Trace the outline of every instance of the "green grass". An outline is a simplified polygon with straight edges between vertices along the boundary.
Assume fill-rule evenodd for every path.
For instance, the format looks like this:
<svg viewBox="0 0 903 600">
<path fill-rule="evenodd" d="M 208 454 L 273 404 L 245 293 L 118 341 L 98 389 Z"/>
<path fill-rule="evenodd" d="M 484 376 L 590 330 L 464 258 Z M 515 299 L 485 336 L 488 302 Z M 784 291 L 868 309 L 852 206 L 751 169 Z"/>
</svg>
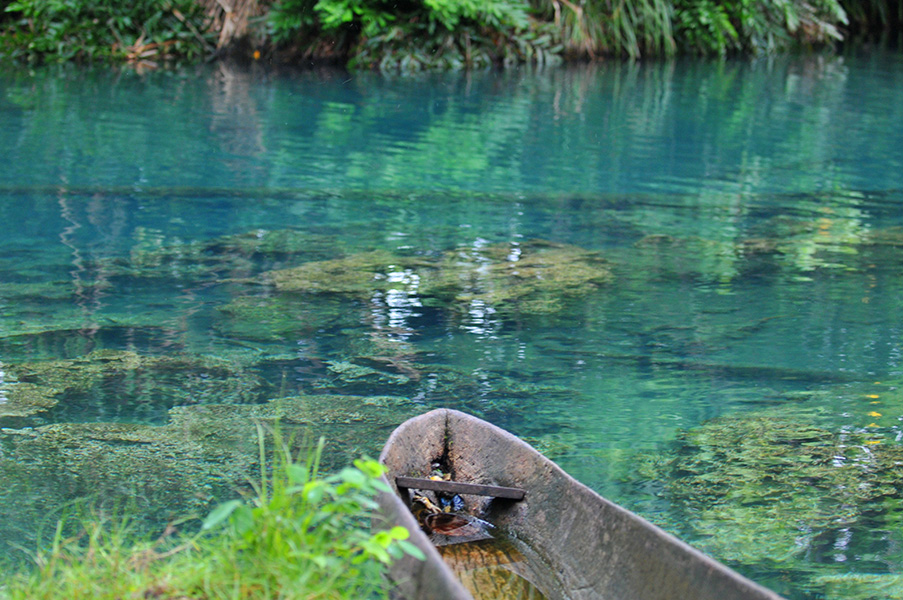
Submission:
<svg viewBox="0 0 903 600">
<path fill-rule="evenodd" d="M 265 466 L 250 498 L 222 503 L 204 519 L 198 532 L 188 535 L 175 533 L 180 524 L 169 525 L 158 539 L 140 539 L 127 520 L 112 524 L 98 517 L 83 520 L 79 535 L 64 537 L 64 523 L 59 524 L 50 547 L 34 552 L 32 567 L 13 573 L 0 588 L 0 598 L 5 600 L 78 599 L 106 600 L 147 599 L 169 600 L 260 599 L 359 599 L 388 597 L 390 585 L 386 577 L 388 564 L 406 553 L 423 558 L 422 553 L 406 539 L 410 533 L 402 527 L 372 533 L 368 519 L 375 506 L 374 496 L 386 486 L 378 479 L 384 468 L 374 460 L 358 460 L 335 475 L 317 477 L 323 441 L 301 461 L 292 458 L 286 444 L 278 444 L 269 474 Z M 266 465 L 262 431 L 259 427 L 261 465 Z"/>
</svg>

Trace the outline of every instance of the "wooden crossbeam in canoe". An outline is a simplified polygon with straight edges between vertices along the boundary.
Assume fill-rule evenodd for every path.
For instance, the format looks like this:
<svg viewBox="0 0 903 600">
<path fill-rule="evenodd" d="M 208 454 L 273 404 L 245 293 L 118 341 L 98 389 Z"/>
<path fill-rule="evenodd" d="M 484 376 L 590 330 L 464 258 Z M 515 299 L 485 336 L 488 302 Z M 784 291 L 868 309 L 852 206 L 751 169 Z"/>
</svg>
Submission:
<svg viewBox="0 0 903 600">
<path fill-rule="evenodd" d="M 487 485 L 432 479 L 397 476 L 395 480 L 396 486 L 401 494 L 406 497 L 409 489 L 429 490 L 454 494 L 465 494 L 495 497 L 516 500 L 522 500 L 526 493 L 524 489 L 518 488 Z"/>
</svg>

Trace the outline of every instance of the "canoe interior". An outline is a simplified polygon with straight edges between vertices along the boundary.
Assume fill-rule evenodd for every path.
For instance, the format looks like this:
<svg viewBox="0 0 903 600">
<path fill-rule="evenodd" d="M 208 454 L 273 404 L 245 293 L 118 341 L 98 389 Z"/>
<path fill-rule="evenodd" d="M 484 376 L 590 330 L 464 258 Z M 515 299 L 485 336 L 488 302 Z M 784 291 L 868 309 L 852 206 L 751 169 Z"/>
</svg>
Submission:
<svg viewBox="0 0 903 600">
<path fill-rule="evenodd" d="M 523 545 L 513 540 L 492 538 L 471 542 L 449 544 L 439 547 L 439 554 L 465 588 L 476 600 L 552 600 L 565 597 L 553 572 L 538 556 Z"/>
<path fill-rule="evenodd" d="M 405 558 L 392 567 L 400 597 L 421 599 L 468 600 L 477 597 L 619 600 L 779 600 L 779 596 L 745 578 L 587 488 L 521 440 L 499 428 L 464 413 L 440 408 L 405 422 L 389 438 L 379 460 L 388 467 L 386 482 L 395 490 L 395 476 L 425 478 L 438 462 L 454 481 L 527 490 L 523 500 L 464 495 L 466 511 L 493 524 L 492 535 L 500 540 L 501 552 L 489 542 L 471 542 L 454 549 L 454 540 L 429 539 L 421 530 L 400 494 L 385 494 L 380 498 L 381 514 L 378 519 L 384 525 L 401 524 L 413 532 L 411 540 L 427 554 L 427 561 Z M 471 593 L 462 582 L 488 587 L 508 588 L 521 595 L 486 596 Z"/>
</svg>

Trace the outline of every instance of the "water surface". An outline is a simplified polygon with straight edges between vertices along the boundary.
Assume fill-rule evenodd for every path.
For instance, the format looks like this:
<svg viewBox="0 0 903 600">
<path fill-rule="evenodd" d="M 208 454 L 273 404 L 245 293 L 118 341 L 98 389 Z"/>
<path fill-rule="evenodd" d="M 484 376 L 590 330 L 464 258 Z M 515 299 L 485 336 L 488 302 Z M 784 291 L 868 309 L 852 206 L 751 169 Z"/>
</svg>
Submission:
<svg viewBox="0 0 903 600">
<path fill-rule="evenodd" d="M 278 417 L 329 439 L 335 464 L 361 453 L 375 454 L 398 421 L 440 405 L 467 410 L 525 437 L 583 482 L 791 599 L 902 597 L 901 472 L 903 273 L 903 57 L 879 54 L 744 61 L 605 64 L 552 70 L 397 77 L 327 71 L 290 72 L 218 65 L 167 74 L 51 69 L 0 73 L 0 428 L 0 536 L 6 544 L 31 544 L 42 522 L 65 513 L 73 499 L 101 496 L 116 505 L 160 520 L 211 506 L 253 471 L 253 421 Z"/>
</svg>

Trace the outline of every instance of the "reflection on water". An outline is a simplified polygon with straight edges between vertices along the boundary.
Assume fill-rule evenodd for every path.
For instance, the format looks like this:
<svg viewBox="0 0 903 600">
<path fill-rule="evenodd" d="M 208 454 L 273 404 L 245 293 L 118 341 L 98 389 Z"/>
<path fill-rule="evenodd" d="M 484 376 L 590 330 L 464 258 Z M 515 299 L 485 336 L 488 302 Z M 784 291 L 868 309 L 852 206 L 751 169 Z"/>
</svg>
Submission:
<svg viewBox="0 0 903 600">
<path fill-rule="evenodd" d="M 97 493 L 112 500 L 178 498 L 181 506 L 205 506 L 243 480 L 245 424 L 278 412 L 333 439 L 336 463 L 352 452 L 375 455 L 392 427 L 413 414 L 441 405 L 472 412 L 523 436 L 579 479 L 793 599 L 870 597 L 869 590 L 899 586 L 903 565 L 898 493 L 903 390 L 901 276 L 903 160 L 903 62 L 897 55 L 866 59 L 836 56 L 712 62 L 611 63 L 543 71 L 524 70 L 399 78 L 337 72 L 281 72 L 216 65 L 190 72 L 137 74 L 57 69 L 0 73 L 0 142 L 10 158 L 0 165 L 0 441 L 0 539 L 28 544 L 38 523 L 74 496 Z M 178 508 L 157 506 L 156 518 Z"/>
<path fill-rule="evenodd" d="M 6 375 L 3 369 L 3 364 L 4 363 L 0 362 L 0 404 L 4 404 L 8 403 L 9 399 L 7 394 L 8 384 L 6 380 Z"/>
</svg>

